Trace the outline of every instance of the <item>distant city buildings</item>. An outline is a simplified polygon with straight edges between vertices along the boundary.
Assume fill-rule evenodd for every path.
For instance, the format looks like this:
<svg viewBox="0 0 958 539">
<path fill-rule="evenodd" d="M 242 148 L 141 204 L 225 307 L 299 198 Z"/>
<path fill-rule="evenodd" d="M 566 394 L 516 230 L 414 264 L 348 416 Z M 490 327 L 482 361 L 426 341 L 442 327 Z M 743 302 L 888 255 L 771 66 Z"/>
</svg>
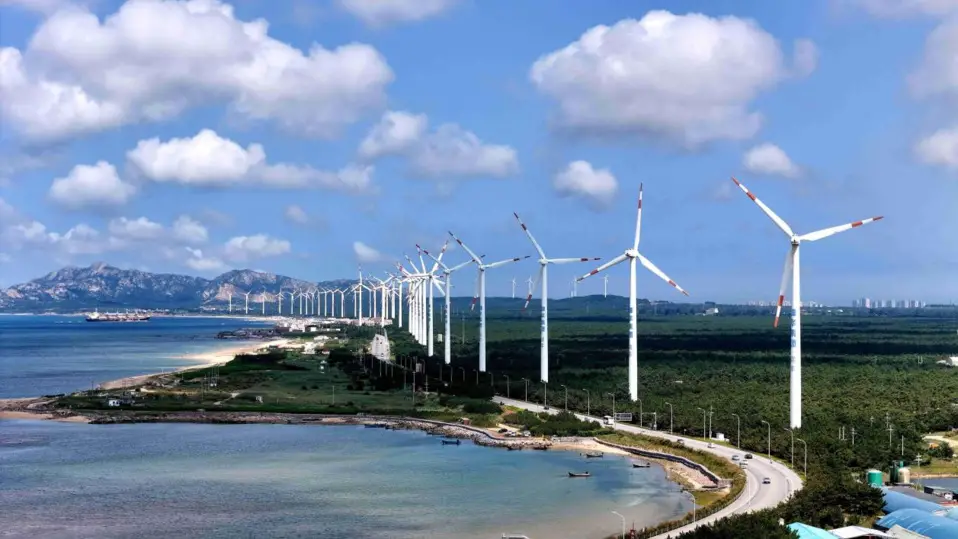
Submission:
<svg viewBox="0 0 958 539">
<path fill-rule="evenodd" d="M 865 297 L 857 300 L 853 300 L 852 307 L 868 309 L 914 309 L 926 307 L 926 302 L 917 300 L 875 300 Z"/>
<path fill-rule="evenodd" d="M 746 306 L 759 307 L 775 307 L 778 303 L 767 301 L 749 301 Z M 825 304 L 815 301 L 803 301 L 803 307 L 808 308 L 816 308 L 825 307 Z M 788 300 L 784 300 L 783 307 L 791 307 L 791 302 Z"/>
</svg>

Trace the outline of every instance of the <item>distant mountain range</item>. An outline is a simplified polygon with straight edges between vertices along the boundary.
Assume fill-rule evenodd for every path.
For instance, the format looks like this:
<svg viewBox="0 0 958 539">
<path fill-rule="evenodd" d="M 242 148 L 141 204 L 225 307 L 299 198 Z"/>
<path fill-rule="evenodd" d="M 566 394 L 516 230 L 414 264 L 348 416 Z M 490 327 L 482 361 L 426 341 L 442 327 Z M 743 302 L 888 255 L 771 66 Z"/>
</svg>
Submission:
<svg viewBox="0 0 958 539">
<path fill-rule="evenodd" d="M 65 311 L 99 308 L 103 310 L 118 309 L 185 309 L 194 310 L 226 304 L 231 293 L 234 309 L 244 303 L 246 292 L 250 292 L 250 305 L 263 292 L 273 296 L 281 289 L 285 291 L 300 291 L 312 288 L 345 288 L 353 285 L 356 280 L 335 280 L 315 283 L 280 275 L 249 270 L 232 270 L 212 279 L 176 274 L 164 274 L 117 268 L 104 263 L 96 263 L 86 267 L 67 267 L 28 282 L 0 290 L 0 311 L 14 312 Z"/>
</svg>

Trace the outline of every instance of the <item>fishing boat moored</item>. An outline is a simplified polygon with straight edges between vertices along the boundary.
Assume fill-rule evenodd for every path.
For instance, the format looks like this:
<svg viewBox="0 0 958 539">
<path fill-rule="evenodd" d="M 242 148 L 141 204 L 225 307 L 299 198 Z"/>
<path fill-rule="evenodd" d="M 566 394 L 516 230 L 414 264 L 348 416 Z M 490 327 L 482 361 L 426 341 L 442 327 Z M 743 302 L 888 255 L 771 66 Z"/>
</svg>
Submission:
<svg viewBox="0 0 958 539">
<path fill-rule="evenodd" d="M 573 472 L 568 472 L 569 477 L 571 478 L 590 477 L 591 475 L 590 473 L 586 471 L 587 472 L 579 472 L 581 473 Z"/>
</svg>

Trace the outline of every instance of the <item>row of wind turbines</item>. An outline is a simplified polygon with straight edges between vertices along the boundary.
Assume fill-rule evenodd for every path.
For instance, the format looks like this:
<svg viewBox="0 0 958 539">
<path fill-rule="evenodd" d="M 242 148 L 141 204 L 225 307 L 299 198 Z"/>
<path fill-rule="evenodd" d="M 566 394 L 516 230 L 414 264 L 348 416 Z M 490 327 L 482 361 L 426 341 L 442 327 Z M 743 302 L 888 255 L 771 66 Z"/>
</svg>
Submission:
<svg viewBox="0 0 958 539">
<path fill-rule="evenodd" d="M 451 267 L 442 261 L 449 240 L 436 256 L 416 245 L 420 261 L 418 266 L 406 255 L 409 268 L 397 263 L 400 275 L 390 275 L 389 279 L 380 283 L 384 305 L 389 291 L 398 292 L 397 298 L 402 302 L 402 285 L 407 284 L 408 327 L 416 340 L 425 346 L 430 357 L 434 355 L 434 290 L 445 296 L 444 361 L 451 364 L 450 318 L 452 274 L 471 264 L 477 268 L 477 291 L 473 298 L 472 307 L 479 303 L 479 372 L 486 372 L 486 305 L 485 282 L 487 271 L 526 259 L 531 256 L 509 258 L 490 263 L 471 249 L 451 231 L 449 236 L 469 255 L 469 260 Z M 786 257 L 773 325 L 777 328 L 786 292 L 791 283 L 792 300 L 790 367 L 790 428 L 800 428 L 802 419 L 801 386 L 801 320 L 800 245 L 804 242 L 813 242 L 884 218 L 879 216 L 800 235 L 736 179 L 732 178 L 733 182 L 764 212 L 787 237 L 790 245 Z M 637 323 L 637 268 L 639 264 L 687 297 L 687 292 L 639 251 L 643 204 L 643 187 L 640 183 L 637 205 L 637 214 L 633 241 L 621 254 L 576 279 L 577 283 L 627 261 L 629 265 L 629 338 L 628 361 L 629 393 L 632 401 L 638 400 Z M 528 307 L 537 283 L 541 285 L 540 376 L 542 383 L 549 384 L 548 305 L 548 268 L 552 265 L 599 261 L 599 257 L 549 258 L 518 214 L 513 214 L 537 253 L 538 273 L 531 281 L 524 308 Z M 431 269 L 424 261 L 423 254 L 432 260 Z M 363 289 L 360 269 L 359 292 Z M 515 279 L 513 279 L 513 298 L 515 294 Z M 604 275 L 606 287 L 608 275 Z"/>
</svg>

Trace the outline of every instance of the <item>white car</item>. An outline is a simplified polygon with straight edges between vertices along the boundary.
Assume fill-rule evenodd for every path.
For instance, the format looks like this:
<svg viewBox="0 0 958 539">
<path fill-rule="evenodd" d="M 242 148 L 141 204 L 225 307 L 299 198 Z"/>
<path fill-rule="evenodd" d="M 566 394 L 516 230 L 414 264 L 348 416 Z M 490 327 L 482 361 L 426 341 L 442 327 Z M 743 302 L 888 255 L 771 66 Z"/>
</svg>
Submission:
<svg viewBox="0 0 958 539">
<path fill-rule="evenodd" d="M 716 444 L 709 442 L 707 447 L 710 448 L 714 448 Z"/>
<path fill-rule="evenodd" d="M 769 477 L 765 477 L 763 480 L 763 484 L 770 484 L 771 482 L 770 478 Z"/>
<path fill-rule="evenodd" d="M 731 458 L 732 461 L 739 461 L 740 457 L 737 455 L 733 455 Z"/>
</svg>

